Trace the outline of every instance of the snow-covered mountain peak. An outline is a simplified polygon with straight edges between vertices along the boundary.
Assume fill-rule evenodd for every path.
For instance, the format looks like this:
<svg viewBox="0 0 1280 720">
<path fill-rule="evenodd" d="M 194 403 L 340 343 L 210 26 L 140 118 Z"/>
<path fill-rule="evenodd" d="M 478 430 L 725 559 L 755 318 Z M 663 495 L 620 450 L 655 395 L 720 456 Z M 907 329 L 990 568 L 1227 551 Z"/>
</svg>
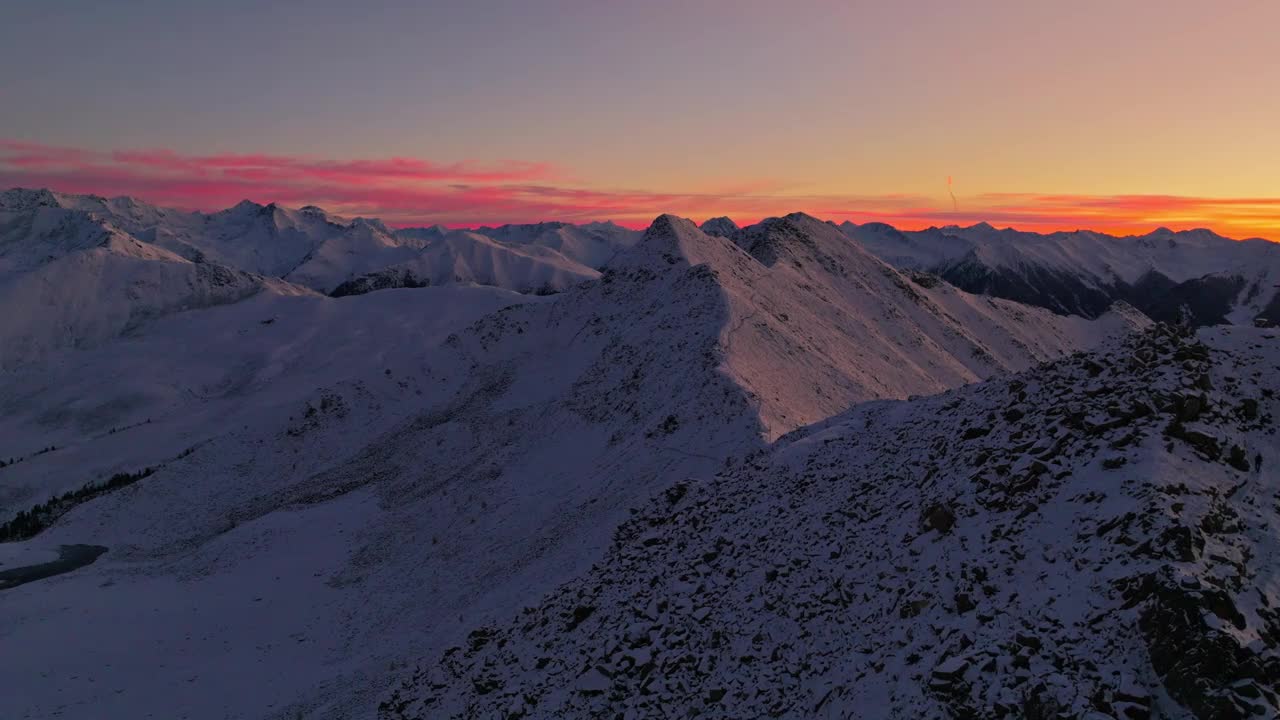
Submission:
<svg viewBox="0 0 1280 720">
<path fill-rule="evenodd" d="M 655 218 L 650 224 L 644 234 L 643 242 L 648 243 L 663 237 L 687 234 L 692 231 L 697 230 L 697 226 L 692 220 L 668 213 L 664 213 Z"/>
<path fill-rule="evenodd" d="M 671 214 L 662 214 L 654 219 L 644 232 L 637 247 L 650 251 L 679 253 L 681 246 L 700 241 L 704 235 L 693 221 Z"/>
<path fill-rule="evenodd" d="M 363 227 L 368 228 L 389 237 L 394 236 L 394 231 L 389 228 L 382 220 L 376 218 L 356 217 L 350 220 L 349 225 L 353 227 Z"/>
<path fill-rule="evenodd" d="M 610 268 L 646 267 L 654 271 L 679 264 L 696 265 L 706 265 L 719 269 L 723 269 L 734 262 L 735 255 L 739 263 L 746 258 L 730 240 L 717 236 L 708 235 L 702 232 L 693 221 L 670 214 L 662 214 L 651 223 L 635 246 L 619 253 L 609 264 Z"/>
<path fill-rule="evenodd" d="M 785 258 L 798 265 L 813 260 L 830 265 L 830 255 L 852 248 L 851 243 L 838 227 L 804 213 L 797 212 L 778 218 L 768 218 L 754 225 L 744 228 L 733 236 L 733 240 L 748 253 L 766 266 L 772 266 Z M 865 254 L 858 248 L 857 253 Z"/>
<path fill-rule="evenodd" d="M 699 226 L 702 231 L 709 235 L 717 235 L 723 237 L 732 237 L 740 228 L 732 219 L 726 216 L 720 216 L 711 218 L 705 221 Z"/>
<path fill-rule="evenodd" d="M 223 212 L 233 212 L 239 214 L 250 214 L 260 212 L 264 207 L 263 205 L 248 199 L 244 199 L 227 209 Z"/>
</svg>

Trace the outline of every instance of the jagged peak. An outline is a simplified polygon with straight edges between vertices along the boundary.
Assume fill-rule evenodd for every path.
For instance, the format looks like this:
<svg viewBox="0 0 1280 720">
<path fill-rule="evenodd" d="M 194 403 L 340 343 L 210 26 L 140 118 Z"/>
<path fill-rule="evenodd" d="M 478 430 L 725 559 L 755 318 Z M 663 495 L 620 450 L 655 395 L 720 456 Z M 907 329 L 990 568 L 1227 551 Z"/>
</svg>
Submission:
<svg viewBox="0 0 1280 720">
<path fill-rule="evenodd" d="M 701 232 L 691 220 L 671 214 L 662 214 L 656 218 L 645 231 L 642 242 L 649 242 L 653 240 L 694 232 L 701 234 Z"/>
<path fill-rule="evenodd" d="M 609 267 L 632 267 L 665 268 L 680 264 L 694 265 L 705 264 L 720 265 L 734 255 L 742 256 L 731 240 L 702 232 L 691 220 L 668 214 L 664 214 L 657 217 L 648 227 L 635 245 L 621 253 L 609 263 Z"/>
<path fill-rule="evenodd" d="M 14 187 L 0 193 L 0 209 L 11 211 L 29 210 L 38 207 L 59 207 L 60 203 L 53 192 L 45 188 L 32 188 Z"/>
<path fill-rule="evenodd" d="M 362 227 L 370 228 L 378 232 L 389 235 L 393 234 L 393 231 L 384 224 L 382 220 L 375 218 L 356 217 L 351 220 L 349 226 L 353 228 Z"/>
<path fill-rule="evenodd" d="M 772 266 L 785 254 L 798 260 L 798 254 L 810 255 L 818 251 L 819 238 L 833 239 L 837 237 L 842 240 L 846 237 L 839 227 L 802 212 L 795 212 L 784 216 L 767 218 L 756 224 L 745 228 L 734 237 L 734 241 L 754 258 L 765 265 Z"/>
</svg>

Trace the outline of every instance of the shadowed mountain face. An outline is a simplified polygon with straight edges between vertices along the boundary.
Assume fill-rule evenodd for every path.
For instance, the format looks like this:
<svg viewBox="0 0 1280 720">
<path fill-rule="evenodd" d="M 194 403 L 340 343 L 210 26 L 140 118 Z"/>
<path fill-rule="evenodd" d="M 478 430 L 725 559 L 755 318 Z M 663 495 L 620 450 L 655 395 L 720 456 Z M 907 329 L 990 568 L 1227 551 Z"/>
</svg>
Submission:
<svg viewBox="0 0 1280 720">
<path fill-rule="evenodd" d="M 1059 314 L 1073 314 L 1085 317 L 1096 317 L 1107 310 L 1121 294 L 1118 287 L 1099 288 L 1091 285 L 1082 277 L 1067 270 L 1036 266 L 1023 267 L 1018 271 L 987 266 L 973 253 L 961 259 L 928 269 L 950 283 L 969 292 L 1003 298 L 1026 304 L 1045 308 Z M 1131 297 L 1133 293 L 1123 293 Z"/>
<path fill-rule="evenodd" d="M 1205 230 L 1174 232 L 1161 228 L 1146 236 L 1116 237 L 1085 231 L 1045 235 L 997 229 L 985 224 L 904 233 L 884 224 L 844 224 L 841 230 L 886 261 L 901 268 L 926 270 L 967 291 L 1001 297 L 1049 309 L 1057 313 L 1095 317 L 1116 301 L 1128 302 L 1153 318 L 1199 326 L 1229 323 L 1247 324 L 1264 315 L 1280 284 L 1280 245 L 1261 240 L 1234 241 Z"/>
<path fill-rule="evenodd" d="M 731 237 L 741 228 L 731 219 L 723 216 L 709 219 L 702 223 L 699 227 L 705 234 L 723 237 Z"/>
</svg>

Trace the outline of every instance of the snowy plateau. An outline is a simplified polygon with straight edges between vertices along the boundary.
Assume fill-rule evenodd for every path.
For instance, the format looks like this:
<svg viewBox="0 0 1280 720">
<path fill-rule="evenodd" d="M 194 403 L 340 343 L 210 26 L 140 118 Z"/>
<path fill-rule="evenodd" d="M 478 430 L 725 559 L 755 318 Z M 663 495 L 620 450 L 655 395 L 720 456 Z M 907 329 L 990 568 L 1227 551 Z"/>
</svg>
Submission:
<svg viewBox="0 0 1280 720">
<path fill-rule="evenodd" d="M 1085 231 L 1040 235 L 979 225 L 904 232 L 883 224 L 838 225 L 798 213 L 749 225 L 660 216 L 643 232 L 608 223 L 392 228 L 377 220 L 246 202 L 212 214 L 155 207 L 139 201 L 12 188 L 0 201 L 0 718 L 363 718 L 382 720 L 453 718 L 1275 718 L 1280 716 L 1280 375 L 1280 245 L 1193 230 L 1119 238 Z"/>
</svg>

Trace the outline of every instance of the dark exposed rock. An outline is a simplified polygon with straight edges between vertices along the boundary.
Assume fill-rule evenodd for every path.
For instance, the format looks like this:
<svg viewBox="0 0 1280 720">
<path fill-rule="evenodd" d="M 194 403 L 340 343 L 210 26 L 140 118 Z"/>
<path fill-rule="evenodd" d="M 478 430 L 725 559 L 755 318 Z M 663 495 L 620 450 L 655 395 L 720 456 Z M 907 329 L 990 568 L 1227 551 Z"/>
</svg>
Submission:
<svg viewBox="0 0 1280 720">
<path fill-rule="evenodd" d="M 1166 530 L 1159 538 L 1159 546 L 1163 548 L 1167 556 L 1182 562 L 1193 562 L 1199 558 L 1204 549 L 1205 541 L 1197 529 L 1184 526 L 1175 526 Z"/>
<path fill-rule="evenodd" d="M 1247 420 L 1257 420 L 1259 413 L 1259 404 L 1257 399 L 1253 398 L 1246 398 L 1241 402 L 1240 409 L 1241 415 Z"/>
<path fill-rule="evenodd" d="M 940 503 L 934 503 L 925 510 L 922 516 L 922 525 L 925 530 L 936 530 L 941 534 L 948 534 L 956 522 L 955 514 L 947 505 Z"/>
<path fill-rule="evenodd" d="M 1178 415 L 1178 419 L 1183 422 L 1195 421 L 1200 415 L 1204 407 L 1204 401 L 1202 397 L 1198 396 L 1188 396 L 1183 398 L 1179 406 Z"/>
<path fill-rule="evenodd" d="M 1209 590 L 1186 590 L 1165 578 L 1148 577 L 1145 590 L 1148 594 L 1139 624 L 1147 644 L 1152 664 L 1171 696 L 1191 709 L 1197 717 L 1219 719 L 1242 717 L 1233 699 L 1234 688 L 1243 683 L 1260 683 L 1275 687 L 1280 680 L 1280 663 L 1268 663 L 1240 646 L 1233 638 L 1204 621 L 1205 614 L 1226 615 L 1229 622 L 1242 627 L 1243 621 L 1224 592 Z"/>
<path fill-rule="evenodd" d="M 1247 458 L 1244 448 L 1238 445 L 1231 445 L 1226 462 L 1235 469 L 1245 472 L 1250 471 L 1250 464 Z"/>
</svg>

